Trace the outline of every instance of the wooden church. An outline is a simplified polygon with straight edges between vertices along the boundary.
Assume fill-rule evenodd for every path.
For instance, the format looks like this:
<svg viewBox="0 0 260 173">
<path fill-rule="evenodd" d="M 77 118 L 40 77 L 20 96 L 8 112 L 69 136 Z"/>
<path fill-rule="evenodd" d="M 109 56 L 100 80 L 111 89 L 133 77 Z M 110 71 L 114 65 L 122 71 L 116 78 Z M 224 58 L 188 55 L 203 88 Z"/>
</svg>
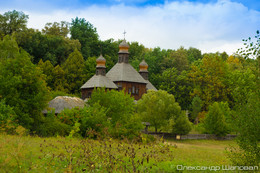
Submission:
<svg viewBox="0 0 260 173">
<path fill-rule="evenodd" d="M 97 65 L 96 66 L 96 74 L 89 79 L 81 88 L 82 98 L 83 100 L 87 98 L 91 97 L 91 93 L 93 92 L 94 88 L 104 87 L 110 90 L 110 89 L 123 90 L 128 93 L 132 95 L 135 99 L 135 100 L 139 100 L 145 92 L 150 89 L 158 91 L 149 81 L 148 78 L 148 64 L 143 60 L 139 65 L 139 74 L 129 63 L 129 46 L 125 39 L 119 44 L 118 61 L 106 74 L 106 68 L 105 64 L 106 62 L 105 58 L 101 55 L 96 61 Z"/>
</svg>

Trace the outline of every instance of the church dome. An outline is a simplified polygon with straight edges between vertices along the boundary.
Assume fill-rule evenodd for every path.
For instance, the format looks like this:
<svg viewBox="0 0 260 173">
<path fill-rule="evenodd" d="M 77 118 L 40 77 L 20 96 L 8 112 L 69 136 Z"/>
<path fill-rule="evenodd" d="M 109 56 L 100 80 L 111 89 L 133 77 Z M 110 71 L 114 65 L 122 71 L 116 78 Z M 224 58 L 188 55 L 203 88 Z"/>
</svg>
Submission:
<svg viewBox="0 0 260 173">
<path fill-rule="evenodd" d="M 148 65 L 145 61 L 144 59 L 139 65 L 139 69 L 141 69 L 139 71 L 143 72 L 141 71 L 145 72 L 143 71 L 148 71 Z"/>
<path fill-rule="evenodd" d="M 128 53 L 129 45 L 127 43 L 125 39 L 119 44 L 119 53 Z"/>
<path fill-rule="evenodd" d="M 96 59 L 97 67 L 105 67 L 106 59 L 101 55 Z"/>
</svg>

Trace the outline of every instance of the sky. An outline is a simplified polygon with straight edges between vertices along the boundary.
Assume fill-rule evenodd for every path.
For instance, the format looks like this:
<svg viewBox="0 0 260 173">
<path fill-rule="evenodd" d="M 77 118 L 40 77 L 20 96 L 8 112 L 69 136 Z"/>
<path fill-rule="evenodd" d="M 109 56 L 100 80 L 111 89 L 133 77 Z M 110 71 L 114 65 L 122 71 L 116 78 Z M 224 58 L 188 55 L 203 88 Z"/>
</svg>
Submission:
<svg viewBox="0 0 260 173">
<path fill-rule="evenodd" d="M 41 30 L 46 23 L 65 21 L 69 22 L 77 17 L 84 18 L 92 24 L 96 28 L 100 39 L 105 40 L 112 38 L 116 40 L 124 38 L 123 32 L 126 31 L 125 37 L 127 41 L 132 42 L 136 41 L 148 48 L 152 48 L 159 47 L 163 49 L 177 49 L 181 47 L 187 48 L 192 47 L 200 49 L 203 53 L 226 52 L 230 55 L 236 52 L 238 48 L 243 47 L 242 39 L 254 36 L 257 30 L 260 30 L 260 0 L 149 0 L 75 0 L 0 0 L 0 13 L 4 14 L 5 12 L 15 10 L 22 11 L 29 16 L 28 27 Z"/>
</svg>

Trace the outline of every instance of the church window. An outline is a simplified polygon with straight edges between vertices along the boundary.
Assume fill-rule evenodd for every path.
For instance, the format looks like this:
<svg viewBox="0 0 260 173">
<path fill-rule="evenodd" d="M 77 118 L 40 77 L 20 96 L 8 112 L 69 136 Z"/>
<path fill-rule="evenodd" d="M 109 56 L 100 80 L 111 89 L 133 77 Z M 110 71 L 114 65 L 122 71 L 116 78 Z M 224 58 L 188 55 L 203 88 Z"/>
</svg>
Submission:
<svg viewBox="0 0 260 173">
<path fill-rule="evenodd" d="M 135 86 L 132 86 L 132 93 L 135 94 Z"/>
<path fill-rule="evenodd" d="M 139 88 L 136 88 L 136 93 L 138 96 L 139 92 Z"/>
<path fill-rule="evenodd" d="M 131 90 L 133 89 L 129 88 L 128 89 L 128 94 L 131 94 Z"/>
</svg>

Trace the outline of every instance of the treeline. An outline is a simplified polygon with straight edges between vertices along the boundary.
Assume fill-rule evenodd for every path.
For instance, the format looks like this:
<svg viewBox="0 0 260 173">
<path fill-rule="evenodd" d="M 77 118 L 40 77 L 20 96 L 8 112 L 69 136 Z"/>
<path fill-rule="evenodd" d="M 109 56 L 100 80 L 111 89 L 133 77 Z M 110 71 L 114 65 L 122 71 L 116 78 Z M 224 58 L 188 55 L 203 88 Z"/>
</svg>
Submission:
<svg viewBox="0 0 260 173">
<path fill-rule="evenodd" d="M 99 113 L 96 121 L 112 129 L 111 133 L 118 137 L 122 131 L 126 134 L 136 134 L 140 129 L 140 122 L 148 120 L 158 130 L 170 129 L 177 134 L 187 133 L 191 130 L 188 119 L 204 132 L 216 134 L 222 136 L 230 132 L 240 133 L 247 141 L 241 144 L 242 149 L 254 153 L 258 158 L 260 150 L 256 142 L 260 140 L 259 93 L 260 37 L 258 31 L 255 37 L 244 40 L 245 47 L 238 50 L 238 54 L 228 55 L 224 52 L 202 54 L 200 50 L 195 48 L 186 49 L 182 47 L 176 50 L 156 48 L 150 49 L 137 42 L 130 42 L 130 63 L 138 70 L 139 63 L 144 59 L 149 64 L 149 79 L 157 89 L 164 90 L 168 92 L 148 93 L 142 100 L 137 102 L 137 118 L 135 114 L 134 104 L 125 103 L 131 107 L 119 103 L 112 109 L 116 112 L 109 112 L 113 106 L 102 109 L 108 105 L 100 105 L 101 101 L 96 98 L 96 103 L 90 104 L 89 113 L 85 112 L 80 127 L 76 120 L 71 124 L 67 124 L 51 116 L 43 117 L 41 112 L 55 95 L 75 95 L 80 96 L 80 88 L 89 78 L 95 74 L 96 58 L 102 53 L 107 61 L 107 71 L 118 61 L 118 46 L 121 40 L 116 41 L 112 39 L 101 41 L 95 27 L 83 18 L 74 18 L 70 23 L 62 21 L 62 22 L 47 23 L 41 31 L 26 27 L 29 16 L 15 10 L 7 12 L 0 16 L 0 123 L 6 130 L 18 124 L 42 136 L 53 134 L 58 130 L 52 127 L 60 127 L 59 130 L 65 129 L 63 134 L 68 134 L 70 130 L 81 128 L 82 135 L 86 135 L 86 126 L 96 128 L 88 124 L 90 119 L 94 119 L 95 115 Z M 109 126 L 102 117 L 110 118 Z M 189 113 L 187 118 L 182 110 L 187 110 Z M 49 125 L 55 121 L 49 132 L 47 130 Z M 74 116 L 76 112 L 67 112 L 68 115 Z M 118 121 L 114 122 L 111 116 L 115 116 Z M 123 129 L 116 130 L 121 123 Z M 246 150 L 248 145 L 254 148 Z M 95 131 L 101 131 L 97 126 Z M 126 108 L 121 111 L 120 106 Z M 157 112 L 156 116 L 151 110 Z M 127 117 L 132 117 L 130 122 Z M 135 126 L 138 119 L 139 125 Z"/>
</svg>

